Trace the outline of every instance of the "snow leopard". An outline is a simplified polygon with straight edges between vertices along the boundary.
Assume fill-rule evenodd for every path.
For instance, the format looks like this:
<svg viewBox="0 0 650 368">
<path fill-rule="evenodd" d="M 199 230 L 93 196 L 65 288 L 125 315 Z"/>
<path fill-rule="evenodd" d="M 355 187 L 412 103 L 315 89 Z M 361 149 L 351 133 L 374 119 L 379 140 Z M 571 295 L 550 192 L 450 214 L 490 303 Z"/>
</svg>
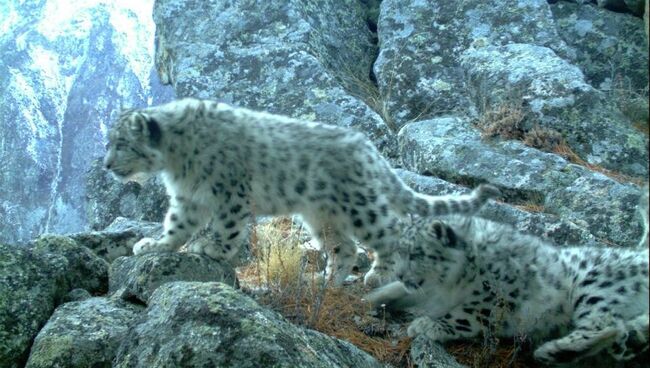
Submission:
<svg viewBox="0 0 650 368">
<path fill-rule="evenodd" d="M 538 237 L 518 232 L 510 226 L 475 217 L 459 216 L 442 216 L 434 218 L 419 218 L 404 226 L 398 253 L 401 260 L 395 267 L 397 280 L 375 290 L 364 298 L 373 305 L 409 311 L 416 316 L 407 329 L 409 336 L 425 335 L 438 342 L 478 336 L 517 337 L 527 336 L 536 347 L 534 358 L 547 364 L 570 363 L 606 350 L 617 360 L 631 359 L 648 348 L 648 249 L 576 246 L 560 248 Z"/>
<path fill-rule="evenodd" d="M 186 98 L 158 106 L 124 111 L 109 132 L 104 166 L 120 179 L 127 180 L 137 173 L 160 174 L 170 198 L 170 206 L 163 223 L 164 231 L 160 239 L 145 238 L 134 244 L 134 254 L 177 250 L 193 234 L 210 220 L 221 244 L 213 245 L 202 242 L 197 246 L 190 245 L 190 251 L 221 259 L 231 259 L 245 240 L 247 224 L 252 215 L 278 215 L 299 214 L 327 254 L 326 278 L 339 286 L 351 271 L 357 255 L 355 238 L 375 252 L 374 264 L 363 280 L 369 285 L 379 285 L 391 272 L 391 247 L 398 242 L 399 233 L 390 230 L 400 217 L 412 212 L 421 215 L 439 215 L 453 213 L 472 214 L 500 191 L 489 184 L 479 185 L 471 194 L 455 196 L 429 196 L 415 192 L 405 185 L 371 142 L 361 133 L 345 128 L 236 107 L 214 101 Z"/>
</svg>

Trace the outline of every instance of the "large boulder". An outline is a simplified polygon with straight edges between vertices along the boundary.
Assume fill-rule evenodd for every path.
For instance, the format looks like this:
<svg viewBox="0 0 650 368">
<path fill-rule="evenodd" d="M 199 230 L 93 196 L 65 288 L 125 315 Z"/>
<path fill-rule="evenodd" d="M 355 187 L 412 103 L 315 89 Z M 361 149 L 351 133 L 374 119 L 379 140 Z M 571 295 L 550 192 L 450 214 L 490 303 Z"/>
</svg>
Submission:
<svg viewBox="0 0 650 368">
<path fill-rule="evenodd" d="M 459 118 L 440 118 L 413 123 L 404 127 L 399 134 L 399 147 L 405 167 L 415 172 L 438 176 L 452 182 L 478 183 L 489 182 L 498 186 L 504 194 L 507 203 L 538 206 L 546 213 L 555 215 L 588 231 L 602 242 L 631 246 L 638 243 L 642 232 L 641 226 L 635 216 L 635 208 L 640 196 L 640 190 L 636 185 L 622 183 L 569 162 L 558 156 L 529 147 L 518 141 L 486 142 L 482 140 L 479 131 L 467 121 Z"/>
<path fill-rule="evenodd" d="M 93 293 L 101 293 L 106 291 L 108 286 L 108 264 L 88 249 L 79 245 L 70 238 L 58 236 L 46 236 L 38 239 L 28 247 L 0 245 L 0 361 L 3 367 L 18 367 L 24 365 L 31 342 L 48 319 L 57 305 L 64 301 L 71 290 L 81 288 Z"/>
<path fill-rule="evenodd" d="M 139 306 L 113 299 L 96 297 L 82 301 L 63 304 L 57 309 L 47 323 L 40 331 L 34 341 L 26 367 L 31 368 L 47 368 L 56 367 L 60 368 L 101 367 L 110 368 L 119 346 L 131 325 L 135 322 L 136 318 L 144 308 Z"/>
<path fill-rule="evenodd" d="M 577 57 L 574 62 L 582 70 L 590 84 L 598 88 L 608 89 L 613 88 L 612 84 L 621 83 L 620 88 L 627 88 L 633 91 L 638 91 L 647 87 L 648 81 L 648 63 L 646 37 L 643 23 L 636 17 L 629 14 L 617 13 L 587 4 L 582 5 L 563 1 L 550 5 L 560 37 L 571 47 L 575 49 Z"/>
<path fill-rule="evenodd" d="M 581 158 L 590 163 L 635 176 L 648 176 L 648 137 L 633 127 L 630 120 L 602 93 L 588 84 L 579 68 L 568 63 L 549 48 L 525 44 L 510 44 L 503 46 L 490 46 L 471 48 L 462 53 L 461 61 L 474 94 L 474 101 L 484 112 L 504 104 L 514 104 L 529 116 L 529 130 L 536 126 L 560 132 L 568 144 Z"/>
<path fill-rule="evenodd" d="M 367 8 L 356 0 L 300 0 L 253 2 L 242 0 L 227 2 L 206 2 L 199 6 L 192 0 L 164 0 L 155 2 L 154 19 L 156 26 L 156 66 L 163 82 L 173 85 L 177 95 L 216 99 L 251 108 L 353 128 L 365 133 L 383 152 L 390 155 L 394 153 L 394 137 L 377 113 L 367 106 L 363 100 L 374 87 L 369 76 L 376 49 L 373 36 L 367 24 Z"/>
<path fill-rule="evenodd" d="M 114 364 L 115 368 L 156 367 L 201 367 L 205 366 L 234 367 L 382 367 L 376 360 L 349 343 L 289 323 L 277 313 L 262 307 L 250 298 L 222 283 L 174 282 L 160 286 L 150 298 L 145 317 L 130 330 L 119 349 Z"/>
<path fill-rule="evenodd" d="M 470 93 L 459 62 L 459 55 L 472 44 L 504 45 L 510 43 L 528 43 L 552 48 L 564 56 L 569 56 L 571 51 L 557 34 L 549 6 L 545 0 L 535 0 L 514 2 L 458 1 L 453 2 L 437 0 L 383 0 L 378 25 L 380 53 L 373 67 L 387 114 L 395 126 L 400 127 L 411 121 L 453 112 L 471 112 Z"/>
</svg>

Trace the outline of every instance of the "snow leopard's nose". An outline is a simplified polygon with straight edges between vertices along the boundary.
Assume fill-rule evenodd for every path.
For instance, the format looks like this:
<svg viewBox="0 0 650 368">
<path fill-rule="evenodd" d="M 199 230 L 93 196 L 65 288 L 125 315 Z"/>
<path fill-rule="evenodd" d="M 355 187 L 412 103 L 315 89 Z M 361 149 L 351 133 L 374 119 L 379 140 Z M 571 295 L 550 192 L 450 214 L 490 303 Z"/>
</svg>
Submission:
<svg viewBox="0 0 650 368">
<path fill-rule="evenodd" d="M 110 170 L 113 166 L 113 160 L 110 154 L 107 154 L 104 159 L 103 161 L 103 165 L 106 170 Z"/>
</svg>

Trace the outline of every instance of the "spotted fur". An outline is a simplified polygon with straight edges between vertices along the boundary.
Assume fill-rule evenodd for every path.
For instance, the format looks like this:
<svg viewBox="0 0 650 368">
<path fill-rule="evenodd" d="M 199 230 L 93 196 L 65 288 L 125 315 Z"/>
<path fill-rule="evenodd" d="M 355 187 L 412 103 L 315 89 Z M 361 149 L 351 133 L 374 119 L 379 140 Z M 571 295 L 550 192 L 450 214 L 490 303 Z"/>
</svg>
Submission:
<svg viewBox="0 0 650 368">
<path fill-rule="evenodd" d="M 407 332 L 412 336 L 423 334 L 439 342 L 474 337 L 482 333 L 504 337 L 529 336 L 538 346 L 534 354 L 538 360 L 548 363 L 568 363 L 606 350 L 618 360 L 627 360 L 648 348 L 648 249 L 577 247 L 559 248 L 536 237 L 519 233 L 509 226 L 481 219 L 458 216 L 446 216 L 435 219 L 419 219 L 404 229 L 399 248 L 401 261 L 396 267 L 398 280 L 376 290 L 365 298 L 375 305 L 386 304 L 391 307 L 409 310 L 419 317 L 410 324 Z"/>
<path fill-rule="evenodd" d="M 158 106 L 125 112 L 111 129 L 105 167 L 122 179 L 137 173 L 161 174 L 170 198 L 170 208 L 164 220 L 164 233 L 159 240 L 144 238 L 134 246 L 134 253 L 175 250 L 210 219 L 221 243 L 217 245 L 201 243 L 190 251 L 204 253 L 215 258 L 232 258 L 246 238 L 245 229 L 251 215 L 274 215 L 301 214 L 314 236 L 328 253 L 327 274 L 339 285 L 350 272 L 357 254 L 354 239 L 361 241 L 376 253 L 372 270 L 365 276 L 369 284 L 380 283 L 391 270 L 390 253 L 393 245 L 398 242 L 399 233 L 390 231 L 400 216 L 407 214 L 436 215 L 452 213 L 473 213 L 498 192 L 493 186 L 482 185 L 469 195 L 435 197 L 416 193 L 402 182 L 372 144 L 363 134 L 335 126 L 303 121 L 208 101 L 185 99 Z"/>
</svg>

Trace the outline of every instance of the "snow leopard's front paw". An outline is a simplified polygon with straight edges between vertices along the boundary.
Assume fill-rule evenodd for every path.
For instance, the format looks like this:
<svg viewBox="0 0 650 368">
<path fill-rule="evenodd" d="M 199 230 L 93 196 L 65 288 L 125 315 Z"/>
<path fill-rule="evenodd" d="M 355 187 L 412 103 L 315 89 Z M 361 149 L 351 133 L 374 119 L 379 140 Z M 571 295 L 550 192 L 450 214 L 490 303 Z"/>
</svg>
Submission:
<svg viewBox="0 0 650 368">
<path fill-rule="evenodd" d="M 534 358 L 538 361 L 547 364 L 553 364 L 557 362 L 555 356 L 559 351 L 557 345 L 556 347 L 553 340 L 544 344 L 538 348 L 534 352 Z"/>
<path fill-rule="evenodd" d="M 151 238 L 144 238 L 139 241 L 133 246 L 133 251 L 134 255 L 157 252 L 170 252 L 170 247 L 163 243 Z"/>
<path fill-rule="evenodd" d="M 426 335 L 430 340 L 438 342 L 444 342 L 454 337 L 447 334 L 442 327 L 438 321 L 433 320 L 427 316 L 417 318 L 412 321 L 407 330 L 408 337 L 416 337 L 420 335 Z"/>
<path fill-rule="evenodd" d="M 364 279 L 364 284 L 369 287 L 373 288 L 377 288 L 390 282 L 391 278 L 390 272 L 383 270 L 383 271 L 373 267 L 365 274 Z"/>
<path fill-rule="evenodd" d="M 434 324 L 432 320 L 426 316 L 417 318 L 412 321 L 407 330 L 408 336 L 412 338 L 421 335 L 427 335 L 429 331 L 434 330 Z"/>
</svg>

